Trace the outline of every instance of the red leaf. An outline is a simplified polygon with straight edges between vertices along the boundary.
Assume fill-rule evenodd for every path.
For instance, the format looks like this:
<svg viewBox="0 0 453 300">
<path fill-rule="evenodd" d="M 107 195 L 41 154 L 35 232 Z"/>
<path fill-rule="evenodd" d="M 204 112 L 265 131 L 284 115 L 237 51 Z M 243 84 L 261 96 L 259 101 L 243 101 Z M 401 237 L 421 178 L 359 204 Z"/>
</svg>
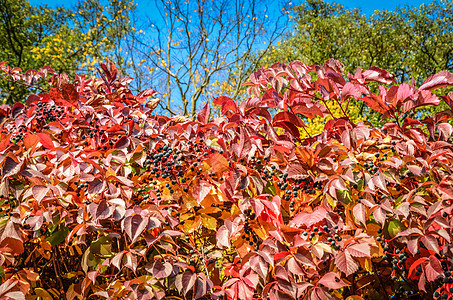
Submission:
<svg viewBox="0 0 453 300">
<path fill-rule="evenodd" d="M 14 256 L 18 256 L 22 254 L 24 251 L 24 243 L 19 239 L 8 237 L 6 237 L 0 244 L 0 249 L 1 249 L 6 247 L 10 249 L 8 252 L 9 253 Z"/>
<path fill-rule="evenodd" d="M 209 102 L 207 102 L 205 106 L 202 108 L 198 114 L 197 119 L 197 121 L 202 123 L 205 124 L 208 122 L 210 113 L 210 109 Z"/>
<path fill-rule="evenodd" d="M 420 87 L 419 90 L 431 90 L 453 85 L 453 74 L 447 71 L 441 71 L 427 78 Z"/>
<path fill-rule="evenodd" d="M 355 244 L 348 246 L 346 250 L 351 256 L 358 257 L 370 257 L 371 253 L 371 249 L 369 244 L 367 243 L 358 243 L 356 244 Z"/>
<path fill-rule="evenodd" d="M 291 222 L 296 225 L 305 225 L 308 227 L 313 225 L 317 223 L 326 218 L 327 212 L 323 207 L 316 207 L 312 213 L 310 213 L 303 211 L 299 213 L 293 218 Z"/>
<path fill-rule="evenodd" d="M 425 261 L 429 259 L 427 257 L 423 257 L 418 259 L 410 265 L 409 271 L 409 275 L 413 275 L 412 274 L 417 267 Z"/>
<path fill-rule="evenodd" d="M 171 264 L 167 262 L 162 263 L 160 260 L 156 260 L 153 265 L 151 269 L 152 270 L 150 270 L 154 277 L 159 278 L 165 278 L 169 276 L 171 274 L 172 270 L 173 269 Z"/>
<path fill-rule="evenodd" d="M 39 138 L 41 143 L 45 148 L 49 149 L 53 149 L 54 147 L 54 145 L 52 140 L 49 135 L 48 135 L 44 133 L 36 133 L 36 134 Z"/>
<path fill-rule="evenodd" d="M 275 124 L 282 121 L 291 123 L 298 127 L 302 127 L 305 126 L 305 125 L 301 119 L 296 115 L 292 113 L 283 111 L 284 112 L 280 112 L 276 115 L 274 117 L 272 122 L 275 127 Z"/>
<path fill-rule="evenodd" d="M 319 282 L 317 283 L 322 284 L 328 288 L 333 289 L 339 289 L 350 285 L 346 283 L 342 280 L 342 279 L 338 277 L 336 273 L 332 272 L 330 272 L 326 274 L 319 280 Z"/>
<path fill-rule="evenodd" d="M 72 104 L 74 104 L 78 101 L 79 97 L 79 95 L 75 86 L 72 84 L 63 83 L 60 88 L 61 90 L 61 94 L 63 97 L 63 99 Z"/>
<path fill-rule="evenodd" d="M 373 95 L 366 96 L 359 99 L 362 100 L 371 108 L 377 112 L 382 113 L 380 114 L 385 114 L 389 109 L 385 103 L 383 101 L 381 96 L 379 95 L 371 94 Z"/>
<path fill-rule="evenodd" d="M 338 268 L 338 269 L 344 273 L 348 276 L 354 273 L 358 270 L 359 266 L 359 265 L 348 252 L 338 252 L 336 256 L 335 257 L 335 264 Z"/>
<path fill-rule="evenodd" d="M 129 138 L 127 136 L 123 136 L 115 143 L 114 148 L 119 149 L 123 149 L 128 147 L 130 143 Z"/>
<path fill-rule="evenodd" d="M 426 279 L 429 281 L 435 281 L 443 272 L 442 266 L 441 265 L 439 261 L 435 256 L 431 255 L 429 258 L 429 263 L 425 265 L 424 271 L 425 269 Z"/>
<path fill-rule="evenodd" d="M 140 215 L 132 215 L 134 216 L 129 216 L 125 218 L 124 223 L 124 230 L 132 240 L 133 244 L 136 240 L 144 230 L 146 227 L 148 223 L 148 218 L 145 218 Z"/>
</svg>

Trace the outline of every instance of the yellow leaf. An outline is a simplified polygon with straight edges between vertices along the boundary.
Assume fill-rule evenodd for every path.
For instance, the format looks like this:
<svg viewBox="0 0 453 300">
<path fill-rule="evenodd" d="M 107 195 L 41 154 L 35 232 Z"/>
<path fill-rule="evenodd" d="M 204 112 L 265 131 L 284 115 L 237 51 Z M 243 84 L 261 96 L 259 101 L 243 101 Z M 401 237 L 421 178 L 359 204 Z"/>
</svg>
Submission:
<svg viewBox="0 0 453 300">
<path fill-rule="evenodd" d="M 214 230 L 214 232 L 217 228 L 217 221 L 214 217 L 204 214 L 202 216 L 202 222 L 203 226 L 207 228 L 207 229 Z"/>
<path fill-rule="evenodd" d="M 41 288 L 35 288 L 34 291 L 36 295 L 36 296 L 40 297 L 44 300 L 52 300 L 53 298 L 45 289 Z"/>
<path fill-rule="evenodd" d="M 347 296 L 346 300 L 363 300 L 365 299 L 360 296 L 356 295 L 353 295 L 348 297 Z"/>
</svg>

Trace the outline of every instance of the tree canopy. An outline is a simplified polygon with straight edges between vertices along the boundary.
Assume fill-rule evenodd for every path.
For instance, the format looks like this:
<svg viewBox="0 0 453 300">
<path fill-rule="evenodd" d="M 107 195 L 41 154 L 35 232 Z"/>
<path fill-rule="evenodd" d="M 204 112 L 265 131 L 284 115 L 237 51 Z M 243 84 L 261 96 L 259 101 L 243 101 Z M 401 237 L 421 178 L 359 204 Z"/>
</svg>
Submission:
<svg viewBox="0 0 453 300">
<path fill-rule="evenodd" d="M 28 0 L 0 0 L 0 61 L 5 62 L 12 68 L 31 69 L 38 69 L 46 64 L 59 73 L 65 73 L 73 77 L 76 71 L 87 71 L 94 70 L 94 65 L 100 61 L 108 57 L 123 67 L 123 62 L 117 53 L 120 41 L 129 30 L 129 16 L 134 9 L 134 5 L 131 1 L 118 0 L 110 1 L 109 5 L 103 5 L 97 0 L 87 0 L 81 1 L 73 8 L 38 6 L 31 6 Z M 0 86 L 2 101 L 11 103 L 17 101 L 25 101 L 24 96 L 28 94 L 28 87 L 9 81 L 1 80 Z"/>
<path fill-rule="evenodd" d="M 419 84 L 422 79 L 442 70 L 453 70 L 453 1 L 439 0 L 416 7 L 407 6 L 398 8 L 393 11 L 375 11 L 373 15 L 367 16 L 363 14 L 357 9 L 349 9 L 340 4 L 330 3 L 323 0 L 307 0 L 302 4 L 293 8 L 292 13 L 294 24 L 293 28 L 268 57 L 264 63 L 270 64 L 276 61 L 288 62 L 297 59 L 310 63 L 319 64 L 332 57 L 342 61 L 347 71 L 353 73 L 358 66 L 364 69 L 375 66 L 385 69 L 395 74 L 395 78 L 400 82 L 408 82 L 413 77 Z"/>
</svg>

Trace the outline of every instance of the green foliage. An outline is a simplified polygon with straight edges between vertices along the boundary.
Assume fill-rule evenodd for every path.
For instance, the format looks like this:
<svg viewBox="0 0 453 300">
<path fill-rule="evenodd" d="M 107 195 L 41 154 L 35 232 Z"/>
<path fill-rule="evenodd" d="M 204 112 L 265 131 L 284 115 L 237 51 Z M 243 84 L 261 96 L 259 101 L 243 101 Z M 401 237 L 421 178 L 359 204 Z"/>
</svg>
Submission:
<svg viewBox="0 0 453 300">
<path fill-rule="evenodd" d="M 319 64 L 332 57 L 341 61 L 345 66 L 347 72 L 353 73 L 358 66 L 365 69 L 375 65 L 394 73 L 398 82 L 407 82 L 413 77 L 420 84 L 422 79 L 442 70 L 453 70 L 453 2 L 440 0 L 418 7 L 401 7 L 393 11 L 377 11 L 371 16 L 364 15 L 357 9 L 347 9 L 341 5 L 328 3 L 323 0 L 308 0 L 303 4 L 293 9 L 294 21 L 294 31 L 281 42 L 267 61 L 278 61 L 287 62 L 295 60 L 300 60 L 310 63 Z"/>
<path fill-rule="evenodd" d="M 66 73 L 72 78 L 77 70 L 88 72 L 94 71 L 94 65 L 101 59 L 110 58 L 120 65 L 124 63 L 115 52 L 119 50 L 114 47 L 124 35 L 131 30 L 129 17 L 135 6 L 133 2 L 122 0 L 110 1 L 109 5 L 103 5 L 97 0 L 85 0 L 72 9 L 60 7 L 52 8 L 46 6 L 31 6 L 28 0 L 1 0 L 0 5 L 0 61 L 6 61 L 11 68 L 18 67 L 22 69 L 37 69 L 44 65 L 50 66 L 58 73 Z M 12 103 L 18 101 L 25 101 L 25 96 L 36 89 L 2 79 L 0 83 L 0 94 L 2 103 Z"/>
</svg>

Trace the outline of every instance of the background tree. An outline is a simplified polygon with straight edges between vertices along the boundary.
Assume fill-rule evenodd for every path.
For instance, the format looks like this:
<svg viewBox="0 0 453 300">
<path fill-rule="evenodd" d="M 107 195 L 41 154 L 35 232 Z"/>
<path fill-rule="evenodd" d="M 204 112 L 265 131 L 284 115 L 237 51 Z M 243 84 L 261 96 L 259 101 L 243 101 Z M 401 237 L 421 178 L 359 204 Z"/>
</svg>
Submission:
<svg viewBox="0 0 453 300">
<path fill-rule="evenodd" d="M 202 101 L 211 98 L 211 93 L 221 81 L 226 81 L 228 86 L 226 94 L 234 98 L 239 95 L 242 83 L 246 81 L 252 69 L 267 52 L 272 44 L 279 38 L 286 28 L 285 8 L 278 12 L 271 12 L 263 5 L 254 0 L 190 1 L 173 1 L 164 0 L 156 2 L 158 16 L 150 16 L 151 21 L 148 25 L 155 34 L 150 35 L 136 34 L 131 48 L 136 54 L 135 71 L 145 69 L 152 73 L 154 78 L 158 78 L 157 89 L 162 91 L 160 107 L 171 115 L 180 114 L 194 116 Z M 261 53 L 255 56 L 255 49 L 262 49 Z M 179 105 L 175 105 L 174 101 L 180 101 Z"/>
<path fill-rule="evenodd" d="M 310 64 L 321 64 L 332 57 L 341 61 L 345 67 L 345 71 L 354 74 L 357 68 L 367 69 L 373 65 L 390 71 L 397 82 L 410 82 L 413 77 L 418 85 L 423 79 L 441 70 L 453 71 L 453 2 L 440 0 L 427 5 L 416 7 L 400 7 L 393 11 L 375 11 L 373 15 L 367 17 L 357 9 L 348 9 L 342 5 L 319 0 L 307 0 L 301 5 L 293 7 L 291 14 L 294 26 L 278 44 L 270 49 L 261 62 L 261 66 L 268 67 L 277 61 L 286 62 L 300 60 Z M 347 107 L 350 111 L 348 113 L 355 121 L 366 120 L 376 125 L 382 123 L 379 113 L 369 109 L 363 102 L 352 101 Z M 305 119 L 308 125 L 307 131 L 311 134 L 318 133 L 324 126 L 325 118 Z M 433 110 L 446 109 L 442 106 L 423 108 L 414 112 L 432 116 Z M 330 105 L 334 116 L 342 116 L 342 110 L 338 104 L 333 101 Z"/>
<path fill-rule="evenodd" d="M 268 62 L 275 61 L 291 61 L 297 59 L 312 63 L 322 63 L 328 59 L 333 57 L 342 61 L 347 71 L 354 72 L 357 67 L 365 69 L 371 66 L 378 66 L 394 73 L 396 81 L 403 82 L 409 81 L 413 76 L 417 82 L 441 70 L 453 70 L 453 1 L 437 0 L 430 4 L 417 7 L 400 7 L 393 11 L 377 11 L 371 16 L 362 15 L 359 9 L 348 9 L 341 5 L 320 0 L 307 0 L 301 5 L 294 7 L 292 11 L 294 18 L 294 27 L 277 47 L 268 55 Z"/>
<path fill-rule="evenodd" d="M 65 72 L 72 77 L 77 70 L 87 72 L 94 71 L 94 65 L 100 61 L 109 58 L 117 63 L 121 67 L 125 64 L 120 53 L 121 42 L 126 34 L 130 29 L 129 17 L 135 7 L 132 2 L 120 0 L 109 1 L 109 5 L 103 5 L 97 0 L 89 0 L 81 1 L 72 9 L 62 7 L 52 8 L 45 6 L 33 6 L 26 0 L 0 0 L 0 61 L 6 61 L 10 67 L 19 67 L 23 69 L 36 69 L 47 64 L 59 73 Z M 9 102 L 24 101 L 23 96 L 29 93 L 28 87 L 17 85 L 9 81 L 4 80 L 0 82 L 1 95 L 3 102 Z"/>
</svg>

